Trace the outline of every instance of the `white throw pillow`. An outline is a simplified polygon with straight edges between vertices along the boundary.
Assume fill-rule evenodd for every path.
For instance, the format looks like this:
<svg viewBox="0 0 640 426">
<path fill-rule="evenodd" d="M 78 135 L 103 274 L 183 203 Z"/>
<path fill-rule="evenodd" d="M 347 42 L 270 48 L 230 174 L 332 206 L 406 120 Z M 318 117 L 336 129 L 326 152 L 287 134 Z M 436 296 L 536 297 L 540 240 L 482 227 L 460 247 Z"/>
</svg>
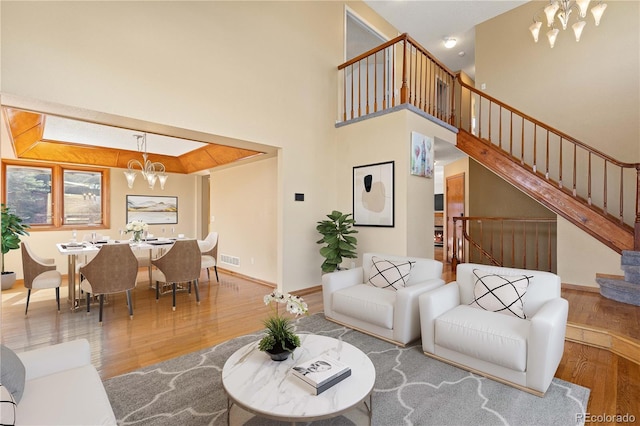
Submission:
<svg viewBox="0 0 640 426">
<path fill-rule="evenodd" d="M 470 306 L 508 315 L 512 315 L 523 319 L 527 319 L 523 309 L 524 305 L 524 300 L 531 276 L 521 275 L 500 275 L 474 268 L 473 272 L 476 277 L 474 288 L 474 301 L 470 303 Z"/>
<path fill-rule="evenodd" d="M 369 283 L 376 287 L 392 290 L 397 290 L 405 287 L 408 281 L 411 270 L 415 262 L 411 261 L 394 261 L 382 259 L 375 256 L 373 256 L 369 277 Z"/>
</svg>

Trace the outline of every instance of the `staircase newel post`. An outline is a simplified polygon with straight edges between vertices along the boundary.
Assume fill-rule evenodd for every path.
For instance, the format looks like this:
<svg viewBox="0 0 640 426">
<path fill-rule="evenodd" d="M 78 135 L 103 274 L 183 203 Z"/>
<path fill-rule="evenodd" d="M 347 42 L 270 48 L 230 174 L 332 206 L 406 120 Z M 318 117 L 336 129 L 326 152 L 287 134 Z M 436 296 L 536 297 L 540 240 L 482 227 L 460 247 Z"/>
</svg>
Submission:
<svg viewBox="0 0 640 426">
<path fill-rule="evenodd" d="M 408 57 L 407 53 L 408 43 L 407 35 L 405 32 L 403 44 L 404 43 L 402 62 L 403 69 L 402 70 L 402 85 L 400 91 L 400 100 L 401 104 L 408 102 L 408 93 L 407 70 L 408 66 L 407 63 Z"/>
<path fill-rule="evenodd" d="M 451 249 L 452 251 L 451 267 L 454 272 L 457 270 L 457 266 L 459 262 L 457 256 L 457 232 L 455 232 L 456 226 L 456 217 L 452 217 L 453 223 L 453 235 L 452 242 L 453 244 Z"/>
</svg>

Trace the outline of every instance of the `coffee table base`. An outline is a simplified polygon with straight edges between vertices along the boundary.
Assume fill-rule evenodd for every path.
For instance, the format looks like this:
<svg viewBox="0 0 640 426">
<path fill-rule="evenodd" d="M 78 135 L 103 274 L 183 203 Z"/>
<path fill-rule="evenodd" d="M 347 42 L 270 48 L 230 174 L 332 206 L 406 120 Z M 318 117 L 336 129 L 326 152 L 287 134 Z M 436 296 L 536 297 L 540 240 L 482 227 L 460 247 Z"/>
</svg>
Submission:
<svg viewBox="0 0 640 426">
<path fill-rule="evenodd" d="M 361 407 L 354 407 L 341 413 L 336 413 L 326 416 L 310 419 L 306 418 L 300 422 L 304 423 L 342 416 L 353 422 L 355 425 L 367 424 L 371 426 L 372 422 L 372 395 L 370 394 L 361 403 Z M 227 425 L 231 426 L 242 425 L 246 424 L 252 417 L 266 418 L 286 422 L 295 425 L 296 419 L 286 419 L 279 417 L 273 417 L 256 414 L 236 403 L 227 396 Z M 232 422 L 231 416 L 232 408 L 234 413 Z"/>
</svg>

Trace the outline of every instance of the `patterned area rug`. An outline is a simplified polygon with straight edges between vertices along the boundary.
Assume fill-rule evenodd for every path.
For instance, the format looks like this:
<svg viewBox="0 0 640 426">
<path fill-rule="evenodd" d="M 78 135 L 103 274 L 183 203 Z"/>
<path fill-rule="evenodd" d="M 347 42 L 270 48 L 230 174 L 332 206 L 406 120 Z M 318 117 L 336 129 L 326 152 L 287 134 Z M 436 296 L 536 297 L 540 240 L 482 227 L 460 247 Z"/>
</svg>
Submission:
<svg viewBox="0 0 640 426">
<path fill-rule="evenodd" d="M 321 313 L 296 320 L 297 330 L 342 339 L 359 348 L 369 356 L 375 366 L 377 375 L 373 396 L 372 425 L 540 425 L 581 424 L 579 413 L 585 413 L 590 390 L 555 378 L 545 396 L 541 398 L 468 372 L 430 358 L 423 354 L 420 342 L 401 348 L 381 340 L 327 321 Z M 221 383 L 221 372 L 226 359 L 239 348 L 260 338 L 262 332 L 236 338 L 212 347 L 106 380 L 104 384 L 119 424 L 124 425 L 224 425 L 227 421 L 227 399 Z M 237 415 L 232 411 L 232 424 L 265 425 L 280 424 L 270 420 Z M 315 425 L 353 425 L 362 423 L 348 415 L 313 423 Z"/>
</svg>

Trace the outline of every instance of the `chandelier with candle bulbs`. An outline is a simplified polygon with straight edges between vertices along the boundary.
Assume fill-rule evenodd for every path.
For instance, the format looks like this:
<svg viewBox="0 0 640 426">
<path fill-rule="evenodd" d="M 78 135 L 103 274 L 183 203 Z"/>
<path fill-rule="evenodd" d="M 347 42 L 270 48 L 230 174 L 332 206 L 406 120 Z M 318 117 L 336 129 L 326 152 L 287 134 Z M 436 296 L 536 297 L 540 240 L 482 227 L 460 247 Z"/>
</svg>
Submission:
<svg viewBox="0 0 640 426">
<path fill-rule="evenodd" d="M 537 43 L 539 34 L 542 26 L 542 21 L 539 17 L 543 11 L 546 17 L 547 25 L 550 29 L 546 34 L 551 48 L 554 47 L 559 30 L 556 26 L 556 20 L 559 22 L 563 30 L 566 30 L 571 16 L 575 10 L 576 22 L 571 25 L 577 42 L 579 41 L 583 30 L 586 24 L 585 18 L 589 7 L 590 0 L 551 0 L 549 4 L 540 11 L 534 18 L 534 22 L 529 28 L 535 42 Z M 607 5 L 600 0 L 590 9 L 597 27 Z"/>
<path fill-rule="evenodd" d="M 143 162 L 133 159 L 129 160 L 127 165 L 128 170 L 124 172 L 127 182 L 129 188 L 132 188 L 136 177 L 136 171 L 134 167 L 139 167 L 143 178 L 147 181 L 149 188 L 154 189 L 157 180 L 159 181 L 161 189 L 163 190 L 168 177 L 165 171 L 165 166 L 159 162 L 151 162 L 148 158 L 146 146 L 146 132 L 142 135 L 133 135 L 136 139 L 138 152 L 142 152 Z"/>
</svg>

